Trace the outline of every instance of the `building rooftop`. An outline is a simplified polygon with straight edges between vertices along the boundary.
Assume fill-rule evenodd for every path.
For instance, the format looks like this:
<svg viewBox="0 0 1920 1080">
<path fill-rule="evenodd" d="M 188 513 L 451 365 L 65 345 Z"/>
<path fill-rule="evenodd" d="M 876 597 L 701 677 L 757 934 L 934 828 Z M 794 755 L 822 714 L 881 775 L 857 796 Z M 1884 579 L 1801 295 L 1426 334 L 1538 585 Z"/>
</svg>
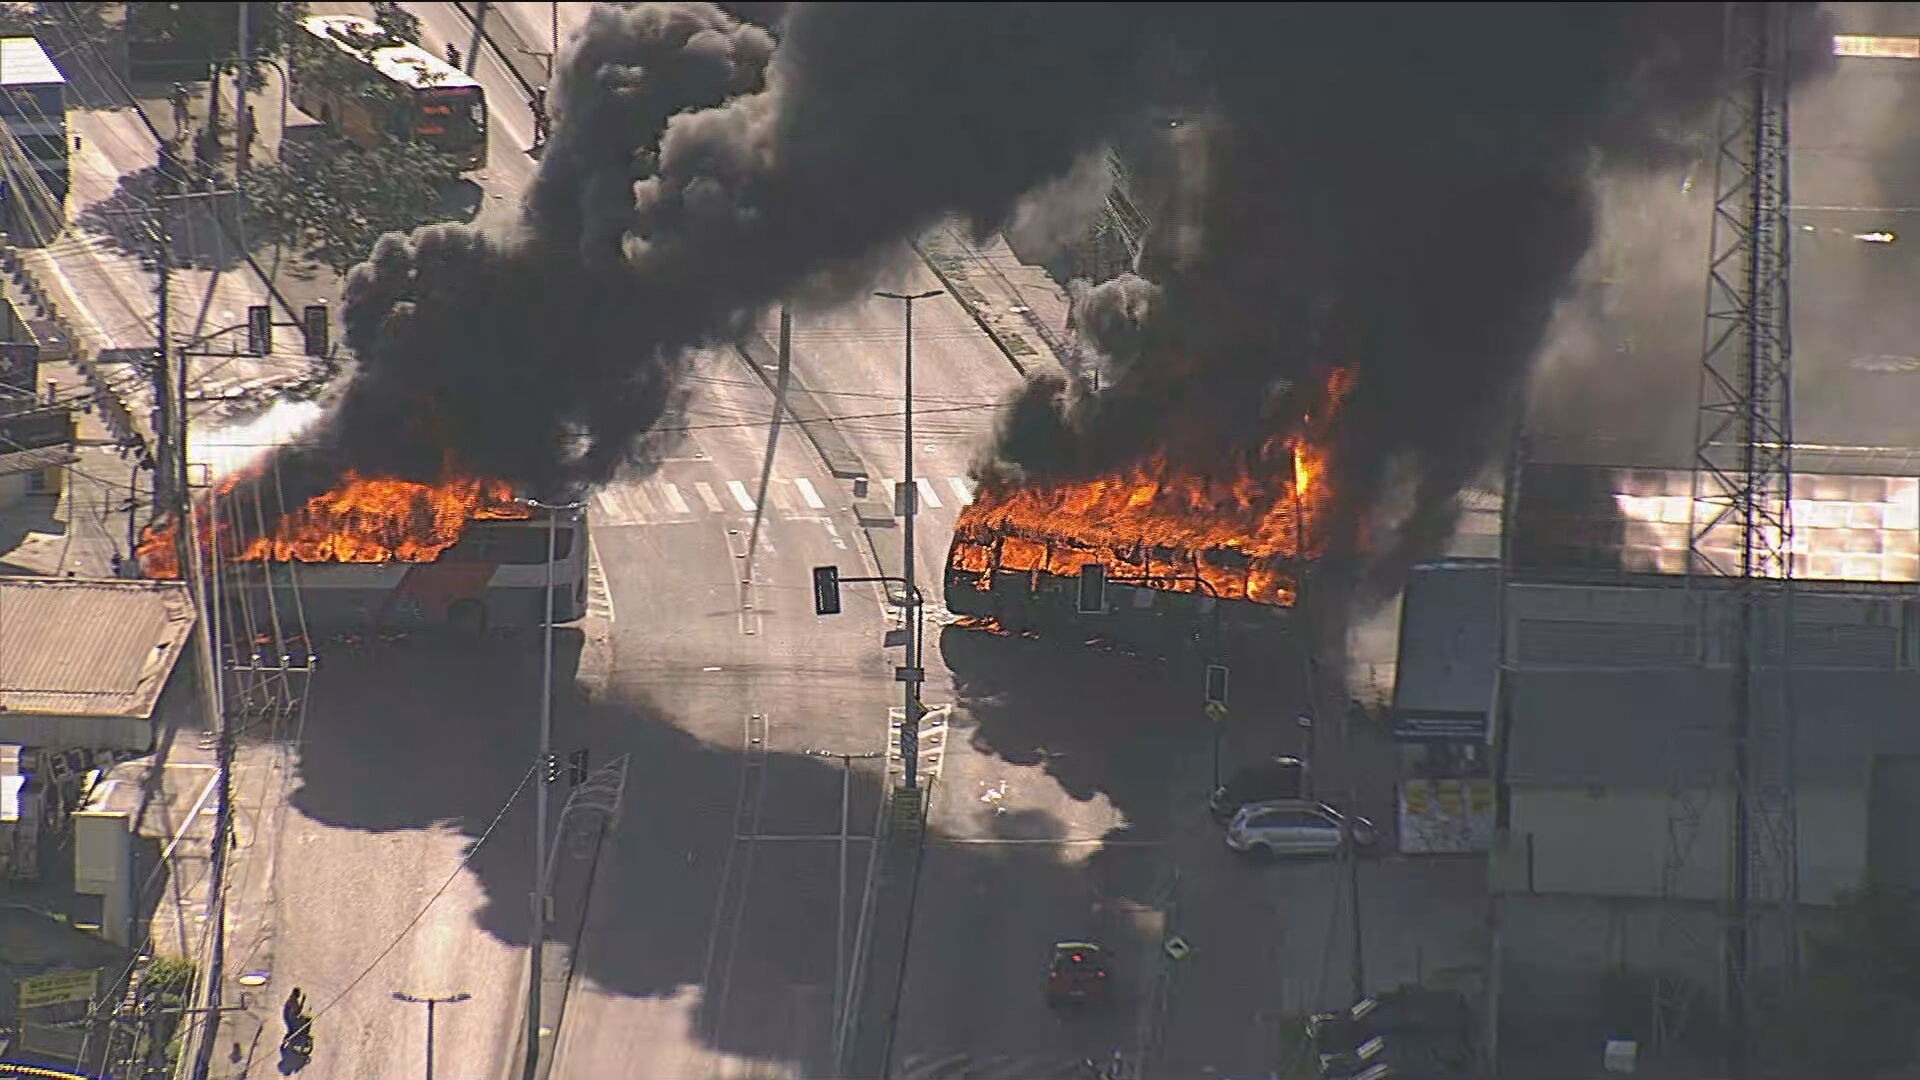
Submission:
<svg viewBox="0 0 1920 1080">
<path fill-rule="evenodd" d="M 1619 468 L 1581 465 L 1532 465 L 1523 470 L 1512 522 L 1515 573 L 1565 573 L 1682 575 L 1687 572 L 1690 529 L 1711 519 L 1717 508 L 1693 500 L 1693 476 L 1688 470 Z M 1795 579 L 1820 582 L 1920 583 L 1920 477 L 1800 473 L 1793 476 L 1792 507 Z M 1738 525 L 1730 519 L 1713 532 L 1704 546 L 1722 567 L 1737 565 Z"/>
<path fill-rule="evenodd" d="M 186 648 L 196 619 L 186 586 L 177 582 L 0 577 L 0 720 L 8 714 L 150 718 L 169 677 Z"/>
<path fill-rule="evenodd" d="M 56 446 L 17 450 L 4 450 L 4 444 L 0 442 L 0 477 L 39 471 L 50 467 L 72 463 L 78 460 L 77 455 L 67 446 Z"/>
<path fill-rule="evenodd" d="M 1410 573 L 1403 602 L 1393 703 L 1396 731 L 1410 737 L 1450 732 L 1482 734 L 1493 702 L 1499 652 L 1501 568 L 1496 560 L 1461 559 L 1415 566 Z"/>
<path fill-rule="evenodd" d="M 64 84 L 67 80 L 57 66 L 38 41 L 31 37 L 2 37 L 0 41 L 0 86 L 32 86 Z"/>
</svg>

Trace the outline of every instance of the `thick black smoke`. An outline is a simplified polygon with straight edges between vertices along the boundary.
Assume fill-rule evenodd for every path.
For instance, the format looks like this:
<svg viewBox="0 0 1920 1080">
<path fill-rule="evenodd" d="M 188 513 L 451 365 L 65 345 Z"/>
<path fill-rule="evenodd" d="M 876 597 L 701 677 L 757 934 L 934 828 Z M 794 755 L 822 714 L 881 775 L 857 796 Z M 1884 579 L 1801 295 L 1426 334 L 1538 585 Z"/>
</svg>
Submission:
<svg viewBox="0 0 1920 1080">
<path fill-rule="evenodd" d="M 1329 549 L 1390 572 L 1442 540 L 1454 520 L 1455 498 L 1503 436 L 1552 314 L 1593 234 L 1593 170 L 1661 161 L 1684 152 L 1709 120 L 1720 68 L 1722 4 L 1447 5 L 1286 5 L 1230 21 L 1221 10 L 1185 6 L 1190 42 L 1204 53 L 1213 107 L 1198 251 L 1163 280 L 1145 358 L 1121 366 L 1126 375 L 1100 394 L 1060 394 L 1057 385 L 1036 384 L 1005 424 L 1001 458 L 986 470 L 1023 476 L 1099 472 L 1158 443 L 1173 460 L 1198 471 L 1295 424 L 1334 365 L 1356 372 L 1336 433 L 1332 486 L 1340 495 Z M 1824 53 L 1814 18 L 1798 20 L 1809 71 Z"/>
<path fill-rule="evenodd" d="M 555 88 L 557 132 L 528 200 L 525 236 L 496 243 L 450 227 L 387 239 L 350 281 L 347 320 L 360 369 L 331 423 L 333 458 L 369 469 L 420 474 L 442 460 L 536 486 L 599 481 L 618 466 L 676 396 L 690 348 L 720 341 L 784 296 L 849 294 L 917 232 L 954 213 L 987 230 L 1005 221 L 1023 194 L 1059 176 L 1156 107 L 1205 103 L 1210 131 L 1199 196 L 1199 245 L 1156 281 L 1093 291 L 1082 321 L 1114 351 L 1098 395 L 1041 384 L 1012 409 L 996 468 L 1050 476 L 1102 470 L 1156 448 L 1201 467 L 1294 424 L 1329 365 L 1358 372 L 1337 438 L 1335 487 L 1345 495 L 1335 548 L 1394 561 L 1428 540 L 1504 425 L 1556 301 L 1592 236 L 1588 176 L 1597 159 L 1640 160 L 1670 152 L 1675 133 L 1699 130 L 1719 67 L 1721 4 L 1261 5 L 793 4 L 781 18 L 778 40 L 708 4 L 604 5 L 563 56 Z M 1369 515 L 1391 489 L 1412 509 L 1386 524 Z"/>
</svg>

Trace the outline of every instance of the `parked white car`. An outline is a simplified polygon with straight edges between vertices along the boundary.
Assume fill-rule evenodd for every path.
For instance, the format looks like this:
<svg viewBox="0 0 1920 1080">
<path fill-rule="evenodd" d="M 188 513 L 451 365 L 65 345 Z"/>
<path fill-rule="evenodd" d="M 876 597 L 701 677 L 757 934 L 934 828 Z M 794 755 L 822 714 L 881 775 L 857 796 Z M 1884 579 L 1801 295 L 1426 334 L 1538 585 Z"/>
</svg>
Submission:
<svg viewBox="0 0 1920 1080">
<path fill-rule="evenodd" d="M 1342 814 L 1326 804 L 1301 799 L 1250 804 L 1236 814 L 1226 832 L 1226 844 L 1236 852 L 1264 855 L 1306 855 L 1335 853 L 1342 847 L 1344 826 Z M 1377 842 L 1378 834 L 1373 824 L 1365 818 L 1356 816 L 1352 820 L 1353 839 L 1358 848 L 1365 850 Z"/>
</svg>

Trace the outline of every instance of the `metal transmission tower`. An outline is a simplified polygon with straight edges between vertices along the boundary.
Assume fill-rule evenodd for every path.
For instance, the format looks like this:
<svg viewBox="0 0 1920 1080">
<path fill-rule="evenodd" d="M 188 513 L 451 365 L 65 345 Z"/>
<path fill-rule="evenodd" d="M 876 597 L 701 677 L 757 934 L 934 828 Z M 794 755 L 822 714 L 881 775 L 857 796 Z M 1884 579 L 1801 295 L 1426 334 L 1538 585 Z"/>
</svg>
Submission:
<svg viewBox="0 0 1920 1080">
<path fill-rule="evenodd" d="M 1689 573 L 1702 617 L 1699 654 L 1709 667 L 1724 661 L 1731 670 L 1728 720 L 1707 760 L 1725 763 L 1728 840 L 1721 950 L 1728 1076 L 1742 1080 L 1749 1074 L 1756 969 L 1769 964 L 1791 973 L 1797 956 L 1793 925 L 1798 882 L 1792 771 L 1792 718 L 1784 696 L 1791 663 L 1792 482 L 1791 345 L 1789 322 L 1788 119 L 1789 5 L 1778 3 L 1728 3 L 1725 9 L 1725 90 L 1715 139 L 1714 202 L 1690 528 Z M 1687 746 L 1675 744 L 1665 888 L 1675 898 L 1707 799 Z"/>
</svg>

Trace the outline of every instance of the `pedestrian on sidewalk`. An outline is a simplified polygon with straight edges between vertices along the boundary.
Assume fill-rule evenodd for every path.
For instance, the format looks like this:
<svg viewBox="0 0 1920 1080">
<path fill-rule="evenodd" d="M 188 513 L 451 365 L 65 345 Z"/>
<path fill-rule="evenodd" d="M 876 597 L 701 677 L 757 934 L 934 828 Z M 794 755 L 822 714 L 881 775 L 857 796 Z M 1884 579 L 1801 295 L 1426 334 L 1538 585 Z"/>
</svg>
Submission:
<svg viewBox="0 0 1920 1080">
<path fill-rule="evenodd" d="M 257 120 L 255 107 L 249 104 L 245 111 L 243 125 L 238 135 L 237 156 L 237 164 L 242 167 L 250 163 L 250 155 L 257 131 Z"/>
<path fill-rule="evenodd" d="M 299 1026 L 304 1018 L 306 1001 L 304 993 L 299 987 L 295 987 L 290 993 L 283 1007 L 283 1023 L 289 1034 L 293 1033 Z"/>
<path fill-rule="evenodd" d="M 452 66 L 458 68 L 461 66 L 461 53 L 455 44 L 448 42 L 445 47 L 445 55 L 448 63 Z"/>
<path fill-rule="evenodd" d="M 550 132 L 550 124 L 547 109 L 547 87 L 538 86 L 529 101 L 529 107 L 532 114 L 534 126 L 534 150 L 540 150 L 548 140 Z"/>
<path fill-rule="evenodd" d="M 168 98 L 172 106 L 175 132 L 174 137 L 176 141 L 183 140 L 190 120 L 189 109 L 189 95 L 186 87 L 183 83 L 174 82 Z"/>
</svg>

